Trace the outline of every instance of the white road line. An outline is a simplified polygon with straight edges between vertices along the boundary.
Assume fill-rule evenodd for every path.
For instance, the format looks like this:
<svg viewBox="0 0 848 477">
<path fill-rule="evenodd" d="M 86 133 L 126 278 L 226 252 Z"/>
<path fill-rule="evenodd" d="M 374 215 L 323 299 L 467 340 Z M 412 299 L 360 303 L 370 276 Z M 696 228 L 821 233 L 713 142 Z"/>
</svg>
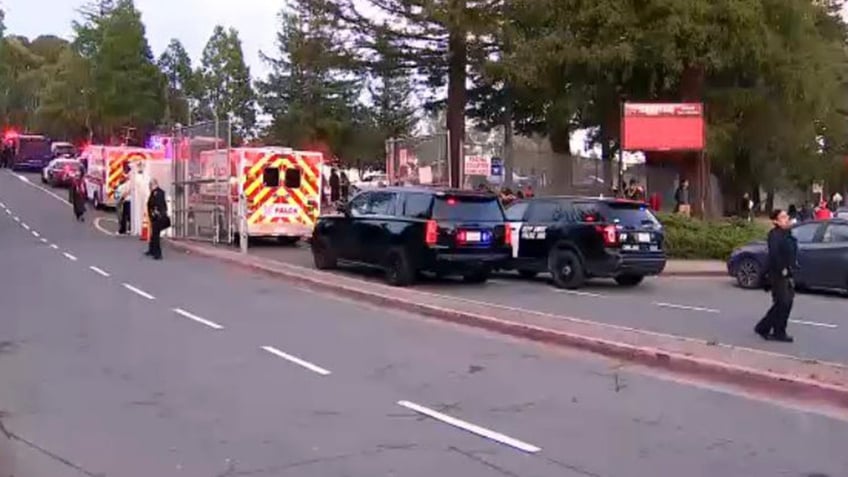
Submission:
<svg viewBox="0 0 848 477">
<path fill-rule="evenodd" d="M 26 183 L 30 183 L 29 179 L 25 176 L 20 174 L 15 174 L 18 179 Z"/>
<path fill-rule="evenodd" d="M 110 274 L 103 270 L 95 266 L 89 266 L 89 269 L 94 272 L 104 277 L 110 277 Z"/>
<path fill-rule="evenodd" d="M 53 198 L 61 202 L 67 206 L 71 206 L 70 202 L 60 196 L 49 190 L 36 184 L 32 183 L 29 179 L 24 176 L 16 175 L 20 180 L 26 184 L 39 190 L 47 194 Z"/>
<path fill-rule="evenodd" d="M 48 243 L 48 240 L 45 238 L 43 237 L 40 239 L 42 243 Z"/>
<path fill-rule="evenodd" d="M 5 209 L 7 214 L 10 215 L 12 215 L 12 211 L 8 209 Z"/>
<path fill-rule="evenodd" d="M 58 245 L 54 244 L 52 244 L 49 246 L 53 249 L 59 250 L 57 249 L 59 249 Z"/>
<path fill-rule="evenodd" d="M 656 306 L 683 310 L 704 312 L 709 313 L 720 313 L 720 310 L 708 308 L 694 306 L 673 304 L 671 303 L 655 302 L 653 304 Z"/>
<path fill-rule="evenodd" d="M 205 319 L 188 312 L 182 309 L 178 308 L 174 308 L 173 311 L 178 314 L 184 317 L 204 325 L 213 329 L 220 330 L 224 328 L 224 327 L 214 322 Z"/>
<path fill-rule="evenodd" d="M 330 371 L 295 356 L 291 355 L 271 346 L 262 346 L 262 349 L 269 353 L 303 367 L 320 375 L 324 376 L 331 375 Z"/>
<path fill-rule="evenodd" d="M 563 290 L 555 289 L 555 292 L 560 293 L 569 294 L 578 296 L 582 296 L 599 298 L 603 298 L 605 295 L 600 294 L 575 290 Z"/>
<path fill-rule="evenodd" d="M 397 404 L 408 409 L 427 416 L 452 426 L 459 428 L 477 435 L 523 451 L 529 453 L 538 453 L 542 449 L 536 446 L 491 430 L 476 425 L 444 414 L 426 407 L 407 401 L 398 401 Z"/>
<path fill-rule="evenodd" d="M 123 286 L 134 293 L 149 300 L 153 300 L 156 298 L 155 297 L 144 291 L 129 284 L 123 282 Z"/>
<path fill-rule="evenodd" d="M 0 207 L 5 208 L 6 208 L 6 205 L 2 202 L 0 202 Z"/>
<path fill-rule="evenodd" d="M 819 327 L 834 329 L 839 327 L 835 324 L 813 322 L 801 320 L 789 320 L 789 322 L 797 324 L 804 325 Z"/>
<path fill-rule="evenodd" d="M 65 252 L 63 252 L 63 255 L 67 258 L 72 261 L 76 261 L 79 259 L 73 255 L 69 253 Z"/>
<path fill-rule="evenodd" d="M 30 230 L 30 226 L 27 223 L 23 222 L 22 221 L 21 225 L 24 229 L 29 231 Z"/>
<path fill-rule="evenodd" d="M 99 231 L 107 235 L 112 236 L 117 236 L 117 233 L 112 232 L 104 228 L 100 223 L 105 220 L 110 221 L 118 222 L 117 220 L 104 217 L 96 217 L 93 222 L 94 227 Z"/>
<path fill-rule="evenodd" d="M 40 236 L 40 234 L 36 231 L 32 230 L 34 231 L 31 231 L 32 235 L 37 238 L 41 237 Z"/>
<path fill-rule="evenodd" d="M 16 216 L 13 217 L 13 218 L 15 221 L 16 222 L 20 223 L 20 218 Z"/>
</svg>

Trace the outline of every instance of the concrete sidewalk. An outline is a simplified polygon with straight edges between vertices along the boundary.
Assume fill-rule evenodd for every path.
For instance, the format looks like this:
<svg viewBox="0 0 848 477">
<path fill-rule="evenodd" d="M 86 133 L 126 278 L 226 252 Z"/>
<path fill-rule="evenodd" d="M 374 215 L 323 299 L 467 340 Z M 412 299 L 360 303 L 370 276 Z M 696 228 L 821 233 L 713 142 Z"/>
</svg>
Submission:
<svg viewBox="0 0 848 477">
<path fill-rule="evenodd" d="M 826 363 L 780 354 L 595 322 L 562 315 L 557 315 L 420 291 L 410 288 L 397 288 L 281 262 L 264 257 L 245 256 L 235 251 L 196 243 L 171 241 L 173 247 L 187 252 L 212 258 L 265 273 L 310 288 L 430 317 L 527 339 L 584 350 L 632 363 L 636 363 L 767 393 L 797 399 L 814 400 L 848 408 L 848 368 L 837 363 Z"/>
<path fill-rule="evenodd" d="M 690 260 L 670 259 L 667 262 L 663 275 L 668 276 L 701 276 L 705 277 L 716 276 L 728 276 L 727 267 L 725 262 L 716 260 Z"/>
</svg>

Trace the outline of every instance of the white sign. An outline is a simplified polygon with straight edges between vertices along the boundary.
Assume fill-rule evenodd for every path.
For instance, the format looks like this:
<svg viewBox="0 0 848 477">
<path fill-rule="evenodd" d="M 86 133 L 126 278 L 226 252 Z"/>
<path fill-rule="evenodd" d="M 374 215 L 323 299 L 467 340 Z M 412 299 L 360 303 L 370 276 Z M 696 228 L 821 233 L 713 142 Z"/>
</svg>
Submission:
<svg viewBox="0 0 848 477">
<path fill-rule="evenodd" d="M 465 156 L 464 173 L 467 176 L 483 176 L 488 177 L 491 172 L 491 158 L 489 157 L 474 155 Z"/>
</svg>

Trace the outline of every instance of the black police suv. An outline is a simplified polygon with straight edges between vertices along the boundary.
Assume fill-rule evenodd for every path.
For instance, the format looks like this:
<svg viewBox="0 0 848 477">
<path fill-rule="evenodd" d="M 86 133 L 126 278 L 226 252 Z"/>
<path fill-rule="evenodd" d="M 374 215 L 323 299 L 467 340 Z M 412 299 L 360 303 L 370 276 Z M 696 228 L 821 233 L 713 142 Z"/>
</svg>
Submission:
<svg viewBox="0 0 848 477">
<path fill-rule="evenodd" d="M 647 276 L 660 274 L 665 269 L 666 257 L 663 246 L 664 238 L 662 225 L 643 202 L 610 198 L 564 197 L 544 197 L 515 202 L 505 211 L 513 239 L 510 259 L 506 268 L 518 271 L 520 275 L 529 278 L 541 273 L 550 272 L 557 287 L 569 289 L 580 288 L 588 278 L 613 278 L 622 286 L 636 286 Z"/>
<path fill-rule="evenodd" d="M 339 260 L 382 269 L 389 285 L 406 286 L 414 282 L 419 272 L 425 271 L 443 275 L 459 274 L 468 282 L 485 283 L 493 268 L 500 266 L 510 256 L 510 231 L 506 224 L 502 206 L 495 195 L 461 190 L 406 187 L 390 187 L 364 190 L 340 208 L 340 214 L 320 216 L 314 229 L 311 246 L 316 268 L 323 270 L 336 268 Z"/>
</svg>

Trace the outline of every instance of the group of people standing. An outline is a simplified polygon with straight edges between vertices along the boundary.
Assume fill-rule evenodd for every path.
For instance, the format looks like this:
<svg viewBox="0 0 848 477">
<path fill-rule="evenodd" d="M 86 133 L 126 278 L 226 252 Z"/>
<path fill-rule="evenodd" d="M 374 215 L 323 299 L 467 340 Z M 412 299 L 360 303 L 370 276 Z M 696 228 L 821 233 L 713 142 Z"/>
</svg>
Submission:
<svg viewBox="0 0 848 477">
<path fill-rule="evenodd" d="M 171 226 L 171 220 L 168 215 L 168 211 L 166 195 L 156 179 L 151 179 L 149 183 L 150 194 L 147 203 L 147 211 L 150 227 L 148 246 L 145 255 L 157 260 L 162 260 L 161 233 Z M 127 178 L 116 189 L 117 208 L 119 227 L 118 235 L 126 235 L 130 233 L 131 202 L 133 193 L 131 180 Z M 82 170 L 73 180 L 69 188 L 69 200 L 71 204 L 75 219 L 80 222 L 84 222 L 88 195 Z"/>
</svg>

